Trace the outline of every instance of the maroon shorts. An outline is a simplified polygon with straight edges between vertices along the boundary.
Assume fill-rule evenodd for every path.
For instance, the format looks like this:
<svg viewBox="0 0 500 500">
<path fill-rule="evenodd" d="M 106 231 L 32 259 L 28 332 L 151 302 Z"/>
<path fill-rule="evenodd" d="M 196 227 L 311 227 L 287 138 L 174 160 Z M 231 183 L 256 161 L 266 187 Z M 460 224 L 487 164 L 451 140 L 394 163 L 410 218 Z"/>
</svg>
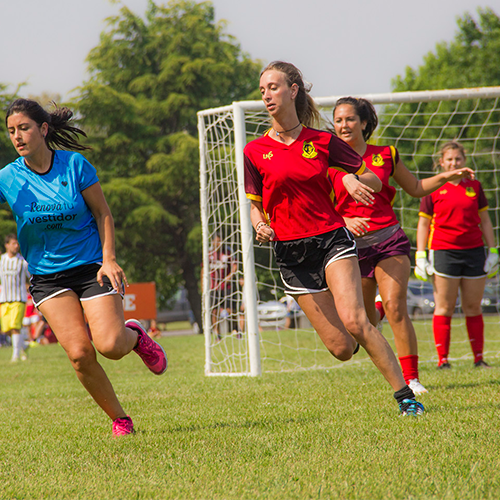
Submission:
<svg viewBox="0 0 500 500">
<path fill-rule="evenodd" d="M 410 257 L 411 244 L 403 230 L 401 228 L 394 233 L 394 234 L 384 241 L 365 248 L 358 248 L 358 255 L 361 274 L 362 278 L 374 278 L 375 268 L 379 262 L 393 256 L 400 255 L 406 255 Z"/>
</svg>

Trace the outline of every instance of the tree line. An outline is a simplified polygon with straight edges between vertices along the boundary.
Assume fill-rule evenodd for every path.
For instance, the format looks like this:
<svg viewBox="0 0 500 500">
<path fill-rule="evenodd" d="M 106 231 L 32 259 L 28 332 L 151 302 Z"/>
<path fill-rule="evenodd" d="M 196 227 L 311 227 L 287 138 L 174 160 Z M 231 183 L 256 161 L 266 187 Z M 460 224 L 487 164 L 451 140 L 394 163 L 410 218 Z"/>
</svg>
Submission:
<svg viewBox="0 0 500 500">
<path fill-rule="evenodd" d="M 216 22 L 212 2 L 197 3 L 189 0 L 175 0 L 164 6 L 150 1 L 143 18 L 123 6 L 117 16 L 108 19 L 108 27 L 101 35 L 99 44 L 89 52 L 87 60 L 90 77 L 77 90 L 77 97 L 67 104 L 77 111 L 78 122 L 88 135 L 88 143 L 93 148 L 85 154 L 96 167 L 116 224 L 117 256 L 131 281 L 156 281 L 159 297 L 159 307 L 163 307 L 181 283 L 186 287 L 190 303 L 198 324 L 202 326 L 200 293 L 201 237 L 199 199 L 199 160 L 196 111 L 227 104 L 237 100 L 260 99 L 257 83 L 263 62 L 251 59 L 241 48 L 237 40 L 226 32 L 225 21 Z M 423 65 L 417 69 L 407 68 L 405 75 L 396 77 L 392 85 L 394 91 L 500 85 L 500 18 L 490 9 L 479 9 L 477 22 L 468 12 L 457 20 L 458 29 L 453 42 L 437 44 L 435 51 L 425 56 Z M 10 144 L 3 119 L 0 123 L 0 166 L 13 161 L 17 155 Z M 0 229 L 3 234 L 16 229 L 8 206 L 0 206 Z M 11 93 L 0 82 L 0 106 L 4 109 L 15 96 L 22 93 L 22 86 Z"/>
</svg>

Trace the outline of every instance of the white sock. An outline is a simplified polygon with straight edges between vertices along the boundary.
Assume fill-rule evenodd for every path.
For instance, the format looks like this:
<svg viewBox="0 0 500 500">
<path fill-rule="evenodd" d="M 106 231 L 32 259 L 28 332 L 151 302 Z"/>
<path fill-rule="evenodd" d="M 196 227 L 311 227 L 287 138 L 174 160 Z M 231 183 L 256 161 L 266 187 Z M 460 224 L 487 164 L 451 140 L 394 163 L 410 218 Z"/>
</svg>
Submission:
<svg viewBox="0 0 500 500">
<path fill-rule="evenodd" d="M 24 326 L 21 329 L 21 336 L 22 338 L 21 347 L 23 350 L 27 347 L 25 346 L 29 346 L 29 331 L 28 327 Z"/>
<path fill-rule="evenodd" d="M 20 353 L 22 341 L 21 334 L 13 334 L 11 335 L 11 339 L 13 350 L 12 359 L 17 359 L 20 357 Z"/>
</svg>

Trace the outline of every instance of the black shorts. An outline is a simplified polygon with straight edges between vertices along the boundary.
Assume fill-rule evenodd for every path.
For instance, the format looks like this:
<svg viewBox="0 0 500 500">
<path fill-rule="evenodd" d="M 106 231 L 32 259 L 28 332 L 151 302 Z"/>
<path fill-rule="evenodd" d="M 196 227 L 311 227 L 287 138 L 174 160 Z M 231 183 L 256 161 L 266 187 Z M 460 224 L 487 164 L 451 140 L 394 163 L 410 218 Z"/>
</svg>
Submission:
<svg viewBox="0 0 500 500">
<path fill-rule="evenodd" d="M 462 250 L 432 250 L 430 253 L 430 261 L 434 268 L 435 275 L 452 278 L 481 278 L 485 277 L 484 266 L 486 258 L 486 251 L 484 247 L 478 247 L 478 248 Z"/>
<path fill-rule="evenodd" d="M 103 275 L 103 287 L 97 281 L 97 273 L 102 265 L 96 263 L 87 265 L 78 266 L 65 271 L 46 275 L 32 275 L 30 282 L 30 293 L 33 299 L 34 305 L 37 307 L 45 301 L 67 291 L 74 291 L 81 301 L 89 300 L 98 296 L 111 295 L 118 293 L 114 289 L 108 277 Z"/>
<path fill-rule="evenodd" d="M 336 230 L 316 236 L 290 241 L 275 241 L 274 249 L 282 280 L 285 286 L 285 294 L 299 294 L 314 293 L 328 290 L 325 271 L 327 266 L 334 261 L 351 257 L 357 257 L 356 244 L 351 234 L 344 226 Z"/>
</svg>

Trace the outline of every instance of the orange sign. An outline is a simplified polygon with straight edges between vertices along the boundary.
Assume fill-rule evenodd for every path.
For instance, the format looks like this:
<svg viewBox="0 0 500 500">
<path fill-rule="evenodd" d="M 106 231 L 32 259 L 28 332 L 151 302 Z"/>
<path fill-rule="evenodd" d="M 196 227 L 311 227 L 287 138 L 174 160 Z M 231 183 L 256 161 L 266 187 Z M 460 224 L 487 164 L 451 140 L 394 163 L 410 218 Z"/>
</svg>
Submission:
<svg viewBox="0 0 500 500">
<path fill-rule="evenodd" d="M 147 282 L 145 283 L 134 283 L 125 288 L 125 294 L 123 302 L 124 313 L 125 319 L 143 319 L 147 320 L 152 319 L 156 319 L 157 314 L 156 305 L 156 289 L 155 282 Z"/>
</svg>

